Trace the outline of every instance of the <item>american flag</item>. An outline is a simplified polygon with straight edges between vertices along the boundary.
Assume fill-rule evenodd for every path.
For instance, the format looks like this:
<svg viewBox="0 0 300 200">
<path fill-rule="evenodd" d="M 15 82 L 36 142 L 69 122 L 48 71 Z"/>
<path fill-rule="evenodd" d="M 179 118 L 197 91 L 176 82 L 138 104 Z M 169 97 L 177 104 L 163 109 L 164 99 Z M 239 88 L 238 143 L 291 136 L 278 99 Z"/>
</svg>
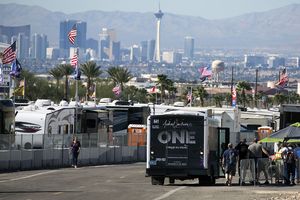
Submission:
<svg viewBox="0 0 300 200">
<path fill-rule="evenodd" d="M 11 62 L 15 60 L 16 56 L 16 40 L 14 43 L 4 50 L 3 55 L 2 63 L 5 64 L 11 63 Z"/>
<path fill-rule="evenodd" d="M 192 94 L 190 90 L 189 92 L 188 90 L 187 97 L 188 102 L 191 102 L 192 98 Z"/>
<path fill-rule="evenodd" d="M 156 93 L 156 86 L 154 86 L 150 89 L 150 93 Z"/>
<path fill-rule="evenodd" d="M 75 67 L 76 66 L 78 65 L 78 56 L 76 51 L 70 61 L 71 66 Z"/>
<path fill-rule="evenodd" d="M 200 79 L 202 82 L 206 80 L 207 78 L 211 78 L 212 74 L 212 70 L 208 67 L 200 67 L 202 68 L 198 68 L 200 69 L 198 70 L 200 74 Z"/>
<path fill-rule="evenodd" d="M 0 65 L 0 84 L 2 84 L 4 80 L 3 73 L 3 68 L 1 62 Z"/>
<path fill-rule="evenodd" d="M 120 84 L 119 84 L 115 86 L 112 90 L 113 93 L 117 96 L 119 96 L 121 93 L 121 88 Z"/>
<path fill-rule="evenodd" d="M 276 83 L 277 86 L 281 86 L 282 87 L 286 86 L 287 82 L 288 84 L 289 79 L 287 73 L 286 68 L 284 68 L 281 73 L 280 75 L 280 79 L 279 82 Z"/>
<path fill-rule="evenodd" d="M 70 42 L 70 43 L 74 45 L 77 34 L 77 30 L 76 25 L 75 23 L 72 28 L 68 34 L 68 38 Z"/>
</svg>

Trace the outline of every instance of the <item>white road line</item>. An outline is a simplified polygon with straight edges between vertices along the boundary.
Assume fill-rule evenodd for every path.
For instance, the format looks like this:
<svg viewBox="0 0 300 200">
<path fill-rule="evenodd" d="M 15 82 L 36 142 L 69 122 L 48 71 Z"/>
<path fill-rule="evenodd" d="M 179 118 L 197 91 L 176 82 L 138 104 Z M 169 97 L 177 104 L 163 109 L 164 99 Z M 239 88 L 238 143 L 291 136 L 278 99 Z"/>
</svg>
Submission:
<svg viewBox="0 0 300 200">
<path fill-rule="evenodd" d="M 27 176 L 17 178 L 5 180 L 0 181 L 0 183 L 5 182 L 15 181 L 19 180 L 26 179 L 38 176 L 47 174 L 56 172 L 59 170 L 53 170 L 51 171 L 43 172 Z"/>
<path fill-rule="evenodd" d="M 57 192 L 52 195 L 58 195 L 64 193 L 62 192 Z"/>
<path fill-rule="evenodd" d="M 127 176 L 121 176 L 120 179 L 123 179 Z"/>
<path fill-rule="evenodd" d="M 168 197 L 174 193 L 182 189 L 186 188 L 186 186 L 181 186 L 183 187 L 179 187 L 166 193 L 161 196 L 154 199 L 152 200 L 159 200 L 164 199 Z"/>
</svg>

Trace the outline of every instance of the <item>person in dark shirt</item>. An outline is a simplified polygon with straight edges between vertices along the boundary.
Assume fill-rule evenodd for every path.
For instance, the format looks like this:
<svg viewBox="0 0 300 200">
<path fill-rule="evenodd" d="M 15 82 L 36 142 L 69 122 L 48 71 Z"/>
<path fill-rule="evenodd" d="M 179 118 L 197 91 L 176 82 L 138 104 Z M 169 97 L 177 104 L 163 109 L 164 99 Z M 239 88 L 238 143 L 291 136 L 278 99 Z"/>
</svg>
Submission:
<svg viewBox="0 0 300 200">
<path fill-rule="evenodd" d="M 78 158 L 80 150 L 81 145 L 77 138 L 78 137 L 74 137 L 72 142 L 71 145 L 72 161 L 72 166 L 75 168 L 77 168 L 78 162 Z"/>
<path fill-rule="evenodd" d="M 245 182 L 244 182 L 246 174 L 246 171 L 248 168 L 249 163 L 247 162 L 249 158 L 249 153 L 248 146 L 250 146 L 246 144 L 246 139 L 242 139 L 239 144 L 235 147 L 235 149 L 238 153 L 238 171 L 240 177 L 239 182 L 240 183 L 242 183 L 242 185 L 245 185 Z M 242 178 L 241 175 L 241 171 L 242 173 Z"/>
</svg>

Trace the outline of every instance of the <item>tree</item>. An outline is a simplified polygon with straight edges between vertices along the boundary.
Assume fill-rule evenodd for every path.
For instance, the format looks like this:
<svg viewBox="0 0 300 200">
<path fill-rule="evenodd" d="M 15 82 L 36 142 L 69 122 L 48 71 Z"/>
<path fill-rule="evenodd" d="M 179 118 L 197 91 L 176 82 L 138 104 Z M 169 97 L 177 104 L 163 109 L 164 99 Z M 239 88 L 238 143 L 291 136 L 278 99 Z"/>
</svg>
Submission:
<svg viewBox="0 0 300 200">
<path fill-rule="evenodd" d="M 208 95 L 208 94 L 204 87 L 202 86 L 198 86 L 193 93 L 193 96 L 198 97 L 200 100 L 200 104 L 203 108 L 204 104 L 204 97 L 205 99 Z"/>
<path fill-rule="evenodd" d="M 52 69 L 49 72 L 50 75 L 53 76 L 53 77 L 56 81 L 56 96 L 57 100 L 58 100 L 62 99 L 59 97 L 59 83 L 60 79 L 64 76 L 63 75 L 60 69 L 58 68 L 60 67 L 56 67 Z"/>
<path fill-rule="evenodd" d="M 110 77 L 113 81 L 115 85 L 120 84 L 121 88 L 122 92 L 124 88 L 124 84 L 128 82 L 132 79 L 132 75 L 131 74 L 128 70 L 129 69 L 118 67 L 112 67 L 108 69 L 107 72 L 109 75 L 109 79 Z"/>
<path fill-rule="evenodd" d="M 222 102 L 224 98 L 221 94 L 217 94 L 213 96 L 213 97 L 215 104 L 216 107 L 222 107 Z"/>
<path fill-rule="evenodd" d="M 69 77 L 74 71 L 73 67 L 69 64 L 61 64 L 58 66 L 60 71 L 65 78 L 65 82 L 64 97 L 67 101 L 68 99 L 68 92 L 69 88 L 68 83 L 68 79 Z"/>
<path fill-rule="evenodd" d="M 245 107 L 246 107 L 247 98 L 246 96 L 246 92 L 244 91 L 248 91 L 252 89 L 249 83 L 245 81 L 240 81 L 239 83 L 238 81 L 237 87 L 237 91 L 241 91 L 242 92 L 241 94 L 241 98 L 238 98 L 238 101 L 239 99 L 242 103 L 244 108 Z"/>
<path fill-rule="evenodd" d="M 86 100 L 89 100 L 91 91 L 91 87 L 93 79 L 98 77 L 101 75 L 102 71 L 99 69 L 101 68 L 100 66 L 96 66 L 96 63 L 92 61 L 89 61 L 81 65 L 81 70 L 83 74 L 87 77 L 87 85 L 86 96 L 88 99 Z M 94 89 L 96 89 L 95 87 Z"/>
<path fill-rule="evenodd" d="M 165 90 L 171 91 L 170 90 L 173 86 L 173 81 L 167 78 L 167 75 L 161 74 L 157 76 L 158 79 L 157 84 L 160 86 L 161 94 L 160 100 L 162 104 L 164 97 L 165 99 Z M 174 90 L 173 88 L 172 90 Z"/>
<path fill-rule="evenodd" d="M 278 105 L 280 105 L 284 103 L 288 100 L 288 97 L 283 94 L 279 93 L 278 93 L 276 94 L 275 94 L 274 98 L 274 102 Z"/>
</svg>

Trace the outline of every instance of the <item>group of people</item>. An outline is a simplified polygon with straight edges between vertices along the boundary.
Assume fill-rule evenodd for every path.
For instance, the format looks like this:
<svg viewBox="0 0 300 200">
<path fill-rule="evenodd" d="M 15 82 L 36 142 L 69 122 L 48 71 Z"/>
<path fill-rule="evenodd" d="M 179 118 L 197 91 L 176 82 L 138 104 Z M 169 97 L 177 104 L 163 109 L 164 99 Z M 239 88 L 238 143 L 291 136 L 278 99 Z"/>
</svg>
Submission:
<svg viewBox="0 0 300 200">
<path fill-rule="evenodd" d="M 236 164 L 238 164 L 239 182 L 241 185 L 245 185 L 245 179 L 247 170 L 250 169 L 252 177 L 252 181 L 249 182 L 256 185 L 260 184 L 259 180 L 259 176 L 262 171 L 265 178 L 264 184 L 269 184 L 269 177 L 268 168 L 270 163 L 268 158 L 275 158 L 276 156 L 282 160 L 283 164 L 283 180 L 286 185 L 295 184 L 296 165 L 296 161 L 300 158 L 300 147 L 294 148 L 291 144 L 289 145 L 283 144 L 275 156 L 271 156 L 269 151 L 264 148 L 262 144 L 255 138 L 250 146 L 246 143 L 246 139 L 242 140 L 234 149 L 231 143 L 228 144 L 228 149 L 223 153 L 222 160 L 222 166 L 224 170 L 226 181 L 226 185 L 231 186 L 233 177 L 236 173 Z"/>
</svg>

